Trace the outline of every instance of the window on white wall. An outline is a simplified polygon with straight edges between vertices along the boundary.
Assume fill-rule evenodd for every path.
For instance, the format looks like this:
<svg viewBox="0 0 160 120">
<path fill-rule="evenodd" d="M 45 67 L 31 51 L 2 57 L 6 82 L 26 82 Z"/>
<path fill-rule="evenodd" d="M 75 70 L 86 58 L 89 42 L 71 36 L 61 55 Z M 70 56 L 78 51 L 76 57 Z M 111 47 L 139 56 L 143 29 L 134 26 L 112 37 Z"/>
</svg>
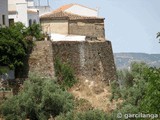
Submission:
<svg viewBox="0 0 160 120">
<path fill-rule="evenodd" d="M 33 25 L 32 24 L 32 19 L 29 19 L 29 26 Z"/>
<path fill-rule="evenodd" d="M 5 15 L 2 15 L 2 24 L 5 25 Z"/>
<path fill-rule="evenodd" d="M 34 19 L 33 23 L 36 24 L 37 23 L 35 19 Z"/>
<path fill-rule="evenodd" d="M 9 19 L 9 26 L 10 26 L 14 24 L 14 19 Z"/>
</svg>

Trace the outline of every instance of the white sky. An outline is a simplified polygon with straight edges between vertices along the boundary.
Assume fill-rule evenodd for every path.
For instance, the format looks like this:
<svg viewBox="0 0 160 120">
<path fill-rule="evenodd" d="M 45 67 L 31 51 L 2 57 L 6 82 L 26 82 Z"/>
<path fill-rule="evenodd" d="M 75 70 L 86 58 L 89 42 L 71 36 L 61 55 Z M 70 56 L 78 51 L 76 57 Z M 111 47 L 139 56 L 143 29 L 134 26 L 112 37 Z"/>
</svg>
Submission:
<svg viewBox="0 0 160 120">
<path fill-rule="evenodd" d="M 156 39 L 156 33 L 160 31 L 160 0 L 49 0 L 50 4 L 53 9 L 55 9 L 65 4 L 76 3 L 84 5 L 93 8 L 99 8 L 99 15 L 105 18 L 105 28 L 106 38 L 112 42 L 113 53 L 114 52 L 131 52 L 152 53 L 160 53 L 160 43 L 158 43 L 158 39 Z M 41 0 L 41 4 L 46 4 L 45 0 Z"/>
</svg>

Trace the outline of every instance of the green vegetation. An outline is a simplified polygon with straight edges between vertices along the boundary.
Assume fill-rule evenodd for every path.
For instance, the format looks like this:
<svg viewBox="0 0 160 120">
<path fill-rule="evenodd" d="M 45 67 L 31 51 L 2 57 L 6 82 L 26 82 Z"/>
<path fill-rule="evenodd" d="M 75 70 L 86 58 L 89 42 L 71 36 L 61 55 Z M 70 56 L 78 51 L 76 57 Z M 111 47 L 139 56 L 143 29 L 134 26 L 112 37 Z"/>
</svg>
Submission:
<svg viewBox="0 0 160 120">
<path fill-rule="evenodd" d="M 75 113 L 71 112 L 68 112 L 65 116 L 64 114 L 57 117 L 56 120 L 109 120 L 109 118 L 108 118 L 106 113 L 100 110 L 87 110 L 89 111 Z"/>
<path fill-rule="evenodd" d="M 33 24 L 27 28 L 26 29 L 26 35 L 36 39 L 37 40 L 42 40 L 43 38 L 43 34 L 41 32 L 42 30 L 40 25 L 38 24 Z"/>
<path fill-rule="evenodd" d="M 33 76 L 26 80 L 24 84 L 23 89 L 19 94 L 5 101 L 1 106 L 0 112 L 6 120 L 17 120 L 21 119 L 26 120 L 24 119 L 28 118 L 31 120 L 46 120 L 51 116 L 49 115 L 55 116 L 59 115 L 61 113 L 65 113 L 69 111 L 73 108 L 73 96 L 67 92 L 62 90 L 55 82 L 56 81 L 52 80 L 35 76 Z"/>
<path fill-rule="evenodd" d="M 118 109 L 114 111 L 113 116 L 114 119 L 116 119 L 116 114 L 119 113 L 125 114 L 130 113 L 136 114 L 141 113 L 159 114 L 160 112 L 160 88 L 158 87 L 160 84 L 160 69 L 154 68 L 150 68 L 144 63 L 132 63 L 130 70 L 122 70 L 118 71 L 118 75 L 119 81 L 117 82 L 118 81 L 112 83 L 112 91 L 113 95 L 111 99 L 111 100 L 116 99 L 122 99 L 123 101 L 123 103 L 119 105 Z"/>
<path fill-rule="evenodd" d="M 146 81 L 147 79 L 146 88 L 145 95 L 142 101 L 141 108 L 141 110 L 145 112 L 146 113 L 155 113 L 159 114 L 160 112 L 160 103 L 159 105 L 160 101 L 160 69 L 155 68 L 151 68 L 147 71 L 146 76 Z"/>
<path fill-rule="evenodd" d="M 105 112 L 98 110 L 89 110 L 94 108 L 91 107 L 93 106 L 87 105 L 90 107 L 88 108 L 85 108 L 89 101 L 73 99 L 75 98 L 63 88 L 68 88 L 72 86 L 75 82 L 75 78 L 71 69 L 67 64 L 64 64 L 57 60 L 59 64 L 57 64 L 61 70 L 59 74 L 62 75 L 64 80 L 69 80 L 70 77 L 71 79 L 72 84 L 71 85 L 64 81 L 66 83 L 60 84 L 59 82 L 47 78 L 39 77 L 35 75 L 31 76 L 25 81 L 23 85 L 23 89 L 16 95 L 10 98 L 9 98 L 2 103 L 0 107 L 0 113 L 4 119 L 8 120 L 12 119 L 15 120 L 20 119 L 24 120 L 28 118 L 31 120 L 46 120 L 50 118 L 50 116 L 54 117 L 57 120 L 107 120 L 107 116 Z M 81 109 L 86 109 L 83 111 L 84 110 L 79 110 L 79 108 L 83 103 L 85 106 Z M 65 74 L 69 73 L 69 76 Z"/>
<path fill-rule="evenodd" d="M 23 66 L 23 62 L 27 55 L 27 54 L 33 45 L 33 38 L 40 39 L 41 35 L 41 30 L 39 25 L 35 24 L 34 24 L 30 27 L 26 28 L 22 23 L 18 22 L 9 27 L 1 27 L 0 30 L 0 49 L 1 53 L 0 58 L 0 66 L 7 66 L 11 68 L 12 69 L 19 66 Z"/>
<path fill-rule="evenodd" d="M 77 81 L 74 75 L 74 73 L 72 69 L 68 64 L 64 63 L 63 63 L 58 59 L 56 59 L 55 62 L 54 66 L 55 68 L 55 75 L 57 79 L 58 84 L 60 84 L 63 89 L 67 89 L 73 86 L 76 82 Z"/>
<path fill-rule="evenodd" d="M 160 69 L 148 67 L 145 63 L 132 63 L 132 64 L 129 70 L 122 70 L 118 71 L 118 76 L 119 80 L 112 83 L 112 91 L 113 95 L 111 100 L 116 100 L 120 99 L 124 102 L 118 104 L 118 108 L 111 113 L 106 114 L 104 111 L 94 109 L 87 101 L 74 99 L 72 95 L 67 92 L 64 88 L 70 88 L 74 83 L 74 81 L 70 87 L 67 82 L 63 81 L 56 81 L 46 78 L 39 77 L 33 76 L 26 80 L 24 84 L 23 89 L 19 94 L 8 99 L 1 105 L 0 110 L 2 116 L 7 120 L 14 119 L 12 120 L 22 119 L 26 119 L 28 118 L 32 120 L 47 120 L 51 115 L 57 120 L 117 120 L 117 114 L 120 113 L 123 115 L 128 113 L 133 114 L 143 113 L 148 114 L 156 114 L 160 113 L 160 104 L 159 106 L 160 98 L 160 87 L 159 89 L 160 81 Z M 58 74 L 61 80 L 69 80 L 69 78 L 65 73 L 70 73 L 73 79 L 70 80 L 75 80 L 73 76 L 73 72 L 69 69 L 70 67 L 63 64 L 58 60 L 57 60 L 55 68 L 59 70 Z M 126 119 L 125 117 L 120 119 Z"/>
<path fill-rule="evenodd" d="M 0 67 L 0 75 L 1 75 L 8 72 L 9 69 L 6 67 Z"/>
<path fill-rule="evenodd" d="M 118 104 L 118 109 L 114 110 L 112 114 L 107 114 L 103 111 L 94 109 L 91 104 L 90 105 L 86 99 L 86 101 L 82 99 L 77 100 L 69 93 L 66 90 L 74 85 L 77 81 L 74 75 L 73 71 L 69 65 L 59 60 L 61 59 L 56 59 L 54 64 L 55 70 L 56 80 L 49 79 L 34 75 L 29 77 L 23 84 L 23 89 L 16 95 L 5 100 L 0 106 L 0 113 L 4 119 L 9 120 L 17 120 L 21 119 L 24 120 L 28 118 L 31 120 L 47 120 L 51 116 L 58 120 L 117 120 L 117 113 L 125 114 L 130 113 L 136 114 L 138 113 L 159 114 L 160 112 L 160 69 L 156 68 L 152 68 L 148 67 L 145 63 L 132 63 L 130 69 L 120 70 L 117 73 L 118 77 L 118 81 L 113 81 L 112 86 L 112 94 L 111 101 L 120 99 L 124 102 Z M 33 39 L 41 40 L 42 38 L 41 30 L 40 26 L 35 24 L 27 28 L 21 23 L 16 23 L 10 27 L 0 28 L 0 49 L 1 53 L 0 58 L 0 66 L 7 66 L 13 69 L 24 65 L 24 60 L 31 49 L 33 45 Z M 6 73 L 8 70 L 4 67 L 0 67 L 0 74 Z M 157 37 L 159 37 L 160 35 L 158 32 Z"/>
</svg>

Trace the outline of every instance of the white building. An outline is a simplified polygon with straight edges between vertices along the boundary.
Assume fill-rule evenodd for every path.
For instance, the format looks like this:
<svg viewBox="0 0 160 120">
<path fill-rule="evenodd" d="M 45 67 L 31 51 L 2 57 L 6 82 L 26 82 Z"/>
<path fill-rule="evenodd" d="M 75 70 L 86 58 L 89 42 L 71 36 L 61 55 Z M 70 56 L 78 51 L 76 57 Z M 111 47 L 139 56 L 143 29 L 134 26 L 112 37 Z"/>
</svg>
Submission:
<svg viewBox="0 0 160 120">
<path fill-rule="evenodd" d="M 8 26 L 8 0 L 0 0 L 0 26 L 4 26 L 2 25 Z"/>
<path fill-rule="evenodd" d="M 75 14 L 82 16 L 95 17 L 99 16 L 98 15 L 98 10 L 91 8 L 78 4 L 69 4 L 65 5 L 57 9 L 56 11 L 61 11 L 70 13 Z"/>
<path fill-rule="evenodd" d="M 90 38 L 94 40 L 104 40 L 105 36 L 104 22 L 105 18 L 98 17 L 97 12 L 98 14 L 97 10 L 83 6 L 84 5 L 74 4 L 67 4 L 69 5 L 65 5 L 55 10 L 48 13 L 44 14 L 40 16 L 40 22 L 44 33 L 50 35 L 51 39 L 56 40 L 57 40 L 57 38 L 64 40 L 71 40 L 71 38 L 75 38 L 82 41 Z"/>
<path fill-rule="evenodd" d="M 39 11 L 39 16 L 43 15 L 47 13 L 51 12 L 51 10 L 52 10 L 50 6 L 35 6 L 35 9 L 36 7 Z"/>
<path fill-rule="evenodd" d="M 30 7 L 34 7 L 35 5 L 34 0 L 27 0 L 27 6 Z"/>
<path fill-rule="evenodd" d="M 30 8 L 34 6 L 34 0 L 8 0 L 8 4 L 9 18 L 9 24 L 11 24 L 17 22 L 21 22 L 26 26 L 28 27 L 29 26 L 34 23 L 39 23 L 39 13 L 38 9 L 32 8 Z"/>
<path fill-rule="evenodd" d="M 34 5 L 33 4 L 32 5 L 30 1 L 32 1 L 32 0 L 27 0 L 28 3 L 28 5 L 31 5 L 29 6 L 30 8 L 32 7 L 32 8 L 34 7 L 35 8 L 39 10 L 39 16 L 43 15 L 43 14 L 48 13 L 52 11 L 52 8 L 50 6 L 49 0 L 34 0 Z M 42 1 L 44 1 L 42 2 Z M 43 4 L 42 4 L 43 3 Z"/>
</svg>

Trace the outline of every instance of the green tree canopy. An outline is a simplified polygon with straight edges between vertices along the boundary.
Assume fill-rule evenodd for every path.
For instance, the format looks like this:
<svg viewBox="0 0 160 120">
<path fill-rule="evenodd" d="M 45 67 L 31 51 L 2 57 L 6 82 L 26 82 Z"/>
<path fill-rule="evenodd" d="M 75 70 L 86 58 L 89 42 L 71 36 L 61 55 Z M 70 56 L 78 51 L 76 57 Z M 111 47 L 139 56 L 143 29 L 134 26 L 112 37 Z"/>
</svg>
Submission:
<svg viewBox="0 0 160 120">
<path fill-rule="evenodd" d="M 160 69 L 156 68 L 151 68 L 144 63 L 134 63 L 136 62 L 132 63 L 130 70 L 121 70 L 120 73 L 118 71 L 118 78 L 120 78 L 121 84 L 117 84 L 117 82 L 113 82 L 112 89 L 113 94 L 112 99 L 116 99 L 119 98 L 123 100 L 123 103 L 119 105 L 117 110 L 114 111 L 113 118 L 115 118 L 115 114 L 120 113 L 124 114 L 131 113 L 135 114 L 139 113 L 158 114 L 160 113 L 160 86 Z M 132 82 L 132 84 L 129 83 Z M 133 77 L 128 77 L 131 76 Z"/>
<path fill-rule="evenodd" d="M 159 114 L 160 112 L 160 69 L 155 68 L 151 68 L 147 71 L 146 76 L 147 82 L 145 95 L 142 101 L 142 103 L 141 110 L 145 112 L 146 113 L 150 113 Z"/>
<path fill-rule="evenodd" d="M 31 47 L 33 37 L 38 38 L 41 36 L 41 30 L 39 25 L 35 24 L 27 29 L 22 23 L 18 22 L 9 27 L 1 27 L 0 30 L 0 66 L 10 66 L 8 67 L 13 68 L 17 66 L 22 66 L 23 64 L 23 59 L 25 59 L 25 55 L 26 56 L 29 49 L 29 47 Z"/>
<path fill-rule="evenodd" d="M 110 120 L 110 117 L 108 116 L 107 115 L 105 112 L 97 109 L 98 110 L 87 110 L 89 111 L 74 113 L 76 112 L 69 112 L 65 115 L 63 114 L 57 117 L 55 120 Z"/>
<path fill-rule="evenodd" d="M 47 120 L 50 116 L 51 115 L 55 117 L 61 113 L 65 113 L 69 111 L 73 108 L 73 96 L 67 92 L 62 90 L 56 83 L 55 85 L 55 81 L 50 79 L 38 77 L 37 76 L 33 76 L 24 82 L 23 90 L 17 95 L 11 98 L 6 100 L 1 106 L 0 111 L 3 116 L 5 119 L 6 120 L 24 120 L 28 118 L 31 120 Z"/>
</svg>

